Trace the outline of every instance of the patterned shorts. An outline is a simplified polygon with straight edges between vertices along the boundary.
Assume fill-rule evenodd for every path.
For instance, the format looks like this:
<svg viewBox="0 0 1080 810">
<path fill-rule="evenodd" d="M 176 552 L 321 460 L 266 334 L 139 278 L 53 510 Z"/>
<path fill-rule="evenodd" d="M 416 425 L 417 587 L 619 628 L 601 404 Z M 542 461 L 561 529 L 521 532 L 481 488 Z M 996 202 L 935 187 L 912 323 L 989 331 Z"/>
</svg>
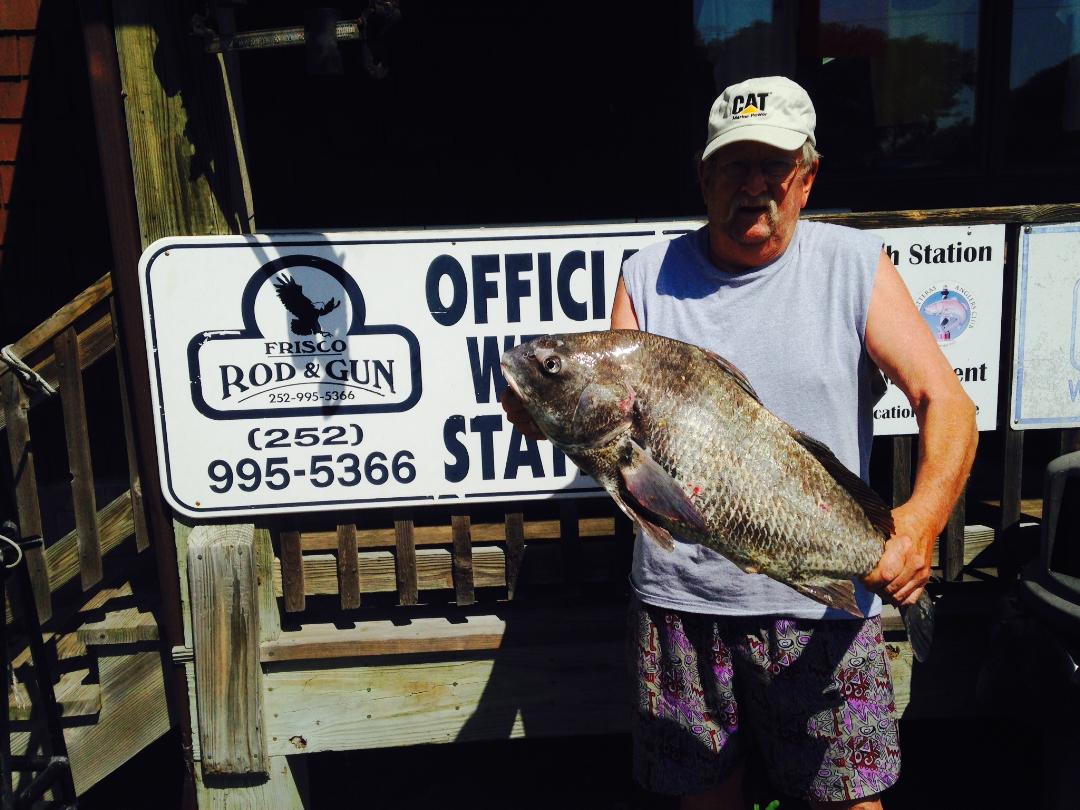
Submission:
<svg viewBox="0 0 1080 810">
<path fill-rule="evenodd" d="M 774 787 L 792 796 L 820 801 L 854 800 L 871 796 L 895 784 L 900 772 L 900 754 L 892 684 L 878 617 L 860 621 L 818 621 L 768 617 L 730 617 L 698 615 L 633 603 L 630 612 L 630 663 L 636 688 L 633 728 L 635 778 L 646 788 L 661 794 L 692 795 L 717 786 L 731 774 L 750 745 L 761 755 Z"/>
</svg>

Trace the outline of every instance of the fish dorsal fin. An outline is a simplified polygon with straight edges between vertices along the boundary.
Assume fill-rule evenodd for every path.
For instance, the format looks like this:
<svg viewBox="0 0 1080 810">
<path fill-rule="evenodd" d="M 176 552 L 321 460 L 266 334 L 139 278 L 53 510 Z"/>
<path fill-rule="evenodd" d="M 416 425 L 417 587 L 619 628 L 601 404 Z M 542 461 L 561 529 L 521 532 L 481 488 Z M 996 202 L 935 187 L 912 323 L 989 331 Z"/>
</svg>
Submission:
<svg viewBox="0 0 1080 810">
<path fill-rule="evenodd" d="M 874 490 L 838 460 L 826 445 L 792 428 L 792 436 L 820 462 L 833 479 L 851 495 L 861 507 L 872 525 L 886 538 L 892 535 L 894 528 L 891 510 Z"/>
<path fill-rule="evenodd" d="M 740 387 L 755 400 L 760 402 L 760 398 L 746 376 L 734 364 L 712 351 L 703 348 L 705 355 L 727 373 L 731 375 Z"/>
</svg>

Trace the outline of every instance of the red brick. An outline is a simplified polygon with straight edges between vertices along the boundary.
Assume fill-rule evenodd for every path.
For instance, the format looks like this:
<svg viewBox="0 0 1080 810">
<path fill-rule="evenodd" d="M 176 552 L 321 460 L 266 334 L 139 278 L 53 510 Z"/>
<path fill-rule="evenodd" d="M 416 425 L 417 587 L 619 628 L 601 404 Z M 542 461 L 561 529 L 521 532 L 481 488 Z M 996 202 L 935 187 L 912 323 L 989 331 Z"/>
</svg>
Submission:
<svg viewBox="0 0 1080 810">
<path fill-rule="evenodd" d="M 16 35 L 12 34 L 4 34 L 0 36 L 0 77 L 15 77 L 20 75 L 19 58 L 19 44 Z"/>
<path fill-rule="evenodd" d="M 23 76 L 29 76 L 30 72 L 33 52 L 36 37 L 32 34 L 21 34 L 17 36 L 19 60 L 19 73 Z"/>
<path fill-rule="evenodd" d="M 0 4 L 0 29 L 13 30 L 34 30 L 37 26 L 40 7 L 40 0 L 3 0 Z"/>
<path fill-rule="evenodd" d="M 15 171 L 15 166 L 12 164 L 0 164 L 0 205 L 7 205 L 10 201 Z"/>
<path fill-rule="evenodd" d="M 29 80 L 24 79 L 16 81 L 0 81 L 0 119 L 21 119 L 24 111 Z"/>
<path fill-rule="evenodd" d="M 16 158 L 21 128 L 21 124 L 15 123 L 0 123 L 0 161 L 14 162 Z"/>
</svg>

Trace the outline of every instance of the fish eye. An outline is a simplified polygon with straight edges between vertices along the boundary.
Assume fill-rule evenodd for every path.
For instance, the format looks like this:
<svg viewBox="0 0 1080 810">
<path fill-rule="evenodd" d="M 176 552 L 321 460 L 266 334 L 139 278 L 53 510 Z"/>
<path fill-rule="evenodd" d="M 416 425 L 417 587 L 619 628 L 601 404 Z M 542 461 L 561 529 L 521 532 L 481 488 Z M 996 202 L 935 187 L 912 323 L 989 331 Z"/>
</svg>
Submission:
<svg viewBox="0 0 1080 810">
<path fill-rule="evenodd" d="M 561 360 L 556 356 L 552 355 L 544 359 L 542 364 L 545 371 L 550 374 L 557 374 L 561 369 Z"/>
</svg>

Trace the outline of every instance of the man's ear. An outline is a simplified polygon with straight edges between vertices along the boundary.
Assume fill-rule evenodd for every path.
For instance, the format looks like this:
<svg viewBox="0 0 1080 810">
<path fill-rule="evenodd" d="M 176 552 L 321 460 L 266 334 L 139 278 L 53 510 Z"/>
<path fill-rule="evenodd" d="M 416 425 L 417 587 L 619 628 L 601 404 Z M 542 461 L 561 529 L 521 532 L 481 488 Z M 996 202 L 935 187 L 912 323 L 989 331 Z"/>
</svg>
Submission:
<svg viewBox="0 0 1080 810">
<path fill-rule="evenodd" d="M 800 189 L 802 196 L 800 208 L 805 208 L 808 202 L 811 189 L 816 178 L 817 173 L 820 166 L 820 159 L 814 161 L 808 169 L 800 178 Z"/>
</svg>

